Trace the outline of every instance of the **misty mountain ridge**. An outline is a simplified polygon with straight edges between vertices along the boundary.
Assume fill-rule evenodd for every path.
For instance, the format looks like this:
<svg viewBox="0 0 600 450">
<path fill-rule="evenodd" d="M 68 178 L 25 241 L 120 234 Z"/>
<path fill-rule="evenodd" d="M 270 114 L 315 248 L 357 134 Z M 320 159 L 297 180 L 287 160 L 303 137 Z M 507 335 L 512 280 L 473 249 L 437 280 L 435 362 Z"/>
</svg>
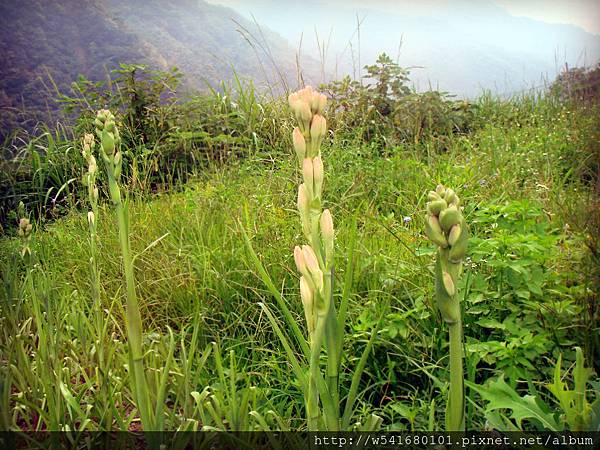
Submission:
<svg viewBox="0 0 600 450">
<path fill-rule="evenodd" d="M 397 59 L 402 67 L 419 67 L 412 71 L 411 78 L 418 89 L 438 88 L 463 97 L 475 97 L 484 89 L 500 94 L 523 90 L 552 81 L 566 63 L 570 66 L 593 66 L 600 58 L 600 37 L 573 25 L 547 23 L 523 17 L 516 17 L 492 1 L 459 1 L 418 4 L 403 2 L 322 2 L 309 0 L 300 4 L 290 3 L 282 10 L 279 2 L 272 0 L 210 0 L 217 3 L 227 4 L 243 14 L 274 30 L 293 43 L 302 42 L 302 50 L 317 59 L 319 54 L 316 33 L 328 49 L 325 60 L 328 71 L 338 78 L 346 73 L 362 75 L 361 66 L 372 63 L 380 53 L 385 52 Z M 362 21 L 360 27 L 360 43 L 357 29 L 357 18 Z"/>
</svg>

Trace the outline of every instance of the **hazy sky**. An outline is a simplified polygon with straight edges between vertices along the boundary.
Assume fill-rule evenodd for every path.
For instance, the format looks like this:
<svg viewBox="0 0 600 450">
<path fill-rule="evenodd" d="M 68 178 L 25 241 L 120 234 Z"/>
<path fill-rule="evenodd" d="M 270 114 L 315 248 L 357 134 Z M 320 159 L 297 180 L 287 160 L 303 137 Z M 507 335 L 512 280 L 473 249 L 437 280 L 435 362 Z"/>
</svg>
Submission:
<svg viewBox="0 0 600 450">
<path fill-rule="evenodd" d="M 588 31 L 596 34 L 600 34 L 600 1 L 596 0 L 495 0 L 496 3 L 505 8 L 513 15 L 530 17 L 535 19 L 553 23 L 570 23 L 581 27 Z"/>
<path fill-rule="evenodd" d="M 600 0 L 493 0 L 493 2 L 509 11 L 512 15 L 528 17 L 551 23 L 566 23 L 576 25 L 590 32 L 600 35 Z M 338 3 L 346 7 L 366 8 L 370 7 L 397 12 L 405 10 L 416 11 L 425 13 L 431 9 L 451 7 L 453 3 L 459 2 L 463 4 L 468 3 L 476 4 L 479 0 L 352 0 L 324 0 L 316 1 L 312 0 L 312 3 L 331 5 Z M 246 3 L 244 0 L 209 0 L 209 2 L 227 5 L 243 10 Z M 298 0 L 281 0 L 278 4 L 284 7 L 287 2 L 294 2 Z M 251 3 L 261 3 L 261 0 L 251 0 Z M 265 4 L 270 0 L 264 0 Z"/>
</svg>

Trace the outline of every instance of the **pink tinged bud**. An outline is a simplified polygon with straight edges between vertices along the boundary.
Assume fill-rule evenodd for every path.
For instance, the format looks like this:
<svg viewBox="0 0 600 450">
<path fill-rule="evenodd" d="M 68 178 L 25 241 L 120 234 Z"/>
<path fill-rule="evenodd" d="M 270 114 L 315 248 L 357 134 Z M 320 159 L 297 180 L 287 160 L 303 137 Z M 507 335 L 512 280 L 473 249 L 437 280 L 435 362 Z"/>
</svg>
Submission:
<svg viewBox="0 0 600 450">
<path fill-rule="evenodd" d="M 333 222 L 332 217 L 330 212 L 327 208 L 321 215 L 320 220 L 320 226 L 323 243 L 325 251 L 325 265 L 327 269 L 331 268 L 333 264 L 334 242 L 334 233 Z"/>
<path fill-rule="evenodd" d="M 293 131 L 293 145 L 299 160 L 301 163 L 304 159 L 306 154 L 306 141 L 299 128 L 295 127 Z"/>
<path fill-rule="evenodd" d="M 319 114 L 323 114 L 324 111 L 326 106 L 327 98 L 324 94 L 319 94 L 319 102 L 318 107 L 316 113 Z"/>
<path fill-rule="evenodd" d="M 304 184 L 306 187 L 309 194 L 313 193 L 314 180 L 313 165 L 313 161 L 309 158 L 305 158 L 303 161 L 303 174 Z"/>
<path fill-rule="evenodd" d="M 325 209 L 321 215 L 320 222 L 320 226 L 322 235 L 325 242 L 329 241 L 333 241 L 334 237 L 334 232 L 332 216 L 329 209 Z"/>
<path fill-rule="evenodd" d="M 302 245 L 302 254 L 307 267 L 310 272 L 314 274 L 320 272 L 320 269 L 317 257 L 314 251 L 310 245 Z"/>
<path fill-rule="evenodd" d="M 309 284 L 309 283 L 303 275 L 300 279 L 300 289 L 301 299 L 303 304 L 307 326 L 309 333 L 313 332 L 315 328 L 314 307 L 314 297 L 312 289 Z"/>
<path fill-rule="evenodd" d="M 322 159 L 320 156 L 316 156 L 312 162 L 313 169 L 314 191 L 315 196 L 320 197 L 322 190 L 323 183 L 324 179 L 324 169 Z"/>
<path fill-rule="evenodd" d="M 301 250 L 300 246 L 295 246 L 294 251 L 294 259 L 297 267 L 300 272 L 303 272 L 303 268 L 305 268 L 305 265 L 302 253 L 302 248 Z"/>
<path fill-rule="evenodd" d="M 308 277 L 310 276 L 308 271 L 302 250 L 299 246 L 295 246 L 294 251 L 294 258 L 298 271 L 303 275 Z"/>
<path fill-rule="evenodd" d="M 317 114 L 313 118 L 311 124 L 310 133 L 311 139 L 316 141 L 320 141 L 324 136 L 326 132 L 326 119 L 322 116 Z"/>
<path fill-rule="evenodd" d="M 309 105 L 305 101 L 300 101 L 297 108 L 296 113 L 296 117 L 299 122 L 299 125 L 302 131 L 305 135 L 309 133 L 311 120 L 312 116 Z"/>
<path fill-rule="evenodd" d="M 299 98 L 297 93 L 293 93 L 288 96 L 288 102 L 291 109 L 295 112 Z"/>
<path fill-rule="evenodd" d="M 304 183 L 299 186 L 298 193 L 297 205 L 299 210 L 301 214 L 308 213 L 309 209 L 310 202 L 306 186 Z"/>
</svg>

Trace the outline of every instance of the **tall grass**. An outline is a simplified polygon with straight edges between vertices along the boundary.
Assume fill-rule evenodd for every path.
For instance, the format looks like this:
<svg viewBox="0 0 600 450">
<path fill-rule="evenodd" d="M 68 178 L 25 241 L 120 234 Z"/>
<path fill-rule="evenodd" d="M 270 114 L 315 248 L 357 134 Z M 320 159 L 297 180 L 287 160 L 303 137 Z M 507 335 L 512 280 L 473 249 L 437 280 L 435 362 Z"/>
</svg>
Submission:
<svg viewBox="0 0 600 450">
<path fill-rule="evenodd" d="M 593 252 L 586 250 L 591 225 L 590 196 L 593 191 L 587 157 L 580 149 L 592 149 L 595 119 L 591 112 L 547 97 L 525 97 L 502 101 L 487 95 L 476 102 L 469 131 L 446 134 L 441 148 L 439 134 L 424 132 L 420 140 L 370 139 L 363 131 L 373 126 L 354 109 L 330 109 L 331 132 L 322 149 L 327 156 L 327 196 L 322 203 L 336 219 L 335 284 L 334 300 L 348 299 L 343 368 L 364 364 L 362 375 L 354 380 L 346 370 L 339 371 L 339 401 L 355 404 L 349 417 L 342 417 L 350 429 L 366 428 L 373 416 L 381 417 L 384 429 L 441 429 L 450 377 L 443 322 L 433 304 L 434 248 L 422 235 L 427 188 L 442 181 L 459 189 L 473 235 L 459 287 L 463 294 L 466 383 L 465 427 L 478 430 L 486 426 L 535 428 L 534 417 L 512 424 L 509 409 L 490 410 L 487 399 L 506 384 L 517 396 L 534 395 L 558 416 L 562 413 L 547 385 L 554 382 L 554 362 L 582 360 L 571 347 L 580 345 L 588 361 L 598 362 L 596 286 L 591 279 Z M 130 239 L 143 332 L 145 374 L 153 400 L 156 427 L 161 429 L 280 430 L 305 428 L 305 403 L 299 383 L 288 374 L 289 361 L 281 349 L 274 327 L 258 304 L 279 312 L 277 298 L 301 298 L 291 251 L 300 238 L 294 195 L 298 165 L 292 152 L 292 124 L 283 101 L 264 102 L 240 83 L 237 94 L 218 92 L 188 103 L 176 126 L 155 143 L 123 148 L 123 189 L 130 191 Z M 140 429 L 140 414 L 129 381 L 125 301 L 118 222 L 107 202 L 107 178 L 97 177 L 99 203 L 94 213 L 97 249 L 90 248 L 88 216 L 78 208 L 89 193 L 79 182 L 84 167 L 78 136 L 66 129 L 31 142 L 27 156 L 4 163 L 23 167 L 6 173 L 9 197 L 4 216 L 8 236 L 0 241 L 1 268 L 0 417 L 4 429 L 61 430 Z M 20 199 L 32 215 L 31 259 L 21 257 L 22 242 L 12 230 L 21 218 L 8 213 Z M 266 287 L 247 248 L 244 231 L 256 252 L 256 257 L 275 282 Z M 292 321 L 305 323 L 301 301 L 287 303 Z M 42 219 L 37 207 L 54 201 L 57 211 L 52 221 Z M 154 162 L 160 165 L 184 161 L 176 169 L 154 172 Z M 90 277 L 89 262 L 93 252 L 99 277 Z M 391 123 L 381 130 L 394 137 Z"/>
</svg>

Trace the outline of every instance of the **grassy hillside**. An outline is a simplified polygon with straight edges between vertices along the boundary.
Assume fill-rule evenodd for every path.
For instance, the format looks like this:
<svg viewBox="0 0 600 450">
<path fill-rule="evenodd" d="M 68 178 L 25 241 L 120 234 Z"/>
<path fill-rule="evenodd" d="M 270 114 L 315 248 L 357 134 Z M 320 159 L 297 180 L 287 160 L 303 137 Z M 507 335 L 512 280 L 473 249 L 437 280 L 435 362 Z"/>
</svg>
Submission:
<svg viewBox="0 0 600 450">
<path fill-rule="evenodd" d="M 371 86 L 337 83 L 322 88 L 329 93 L 328 130 L 322 149 L 325 172 L 323 205 L 331 211 L 336 229 L 334 301 L 349 298 L 340 383 L 340 404 L 357 394 L 349 416 L 350 429 L 443 430 L 449 381 L 447 328 L 434 302 L 434 247 L 425 236 L 427 191 L 439 183 L 455 187 L 472 235 L 458 288 L 463 316 L 467 429 L 598 429 L 598 378 L 591 373 L 583 409 L 575 411 L 560 403 L 556 372 L 567 388 L 574 390 L 576 347 L 581 347 L 585 366 L 599 370 L 598 248 L 598 105 L 561 101 L 552 95 L 499 100 L 485 95 L 472 104 L 451 102 L 434 92 L 419 94 L 402 91 L 397 67 L 383 64 L 373 72 L 394 74 Z M 122 194 L 128 197 L 130 237 L 142 323 L 145 373 L 158 428 L 173 430 L 303 430 L 307 427 L 303 390 L 263 304 L 283 331 L 292 333 L 281 300 L 303 334 L 306 330 L 292 248 L 304 241 L 296 208 L 299 172 L 290 137 L 294 122 L 285 98 L 259 98 L 242 83 L 236 92 L 195 98 L 184 104 L 150 108 L 144 119 L 150 138 L 141 141 L 131 103 L 122 104 L 117 118 L 123 142 Z M 6 235 L 0 241 L 2 272 L 0 362 L 0 419 L 3 429 L 49 430 L 72 429 L 140 429 L 141 410 L 132 383 L 126 291 L 119 220 L 109 198 L 108 181 L 98 152 L 100 205 L 93 218 L 98 239 L 90 239 L 88 191 L 79 181 L 87 166 L 80 154 L 82 134 L 94 128 L 93 118 L 83 114 L 76 126 L 54 130 L 29 145 L 46 149 L 40 156 L 21 151 L 24 180 L 13 180 L 24 205 L 7 215 Z M 31 234 L 18 235 L 13 226 L 21 216 L 33 220 Z M 351 389 L 353 372 L 366 348 L 363 371 Z M 304 363 L 301 345 L 292 340 L 294 354 Z"/>
</svg>

